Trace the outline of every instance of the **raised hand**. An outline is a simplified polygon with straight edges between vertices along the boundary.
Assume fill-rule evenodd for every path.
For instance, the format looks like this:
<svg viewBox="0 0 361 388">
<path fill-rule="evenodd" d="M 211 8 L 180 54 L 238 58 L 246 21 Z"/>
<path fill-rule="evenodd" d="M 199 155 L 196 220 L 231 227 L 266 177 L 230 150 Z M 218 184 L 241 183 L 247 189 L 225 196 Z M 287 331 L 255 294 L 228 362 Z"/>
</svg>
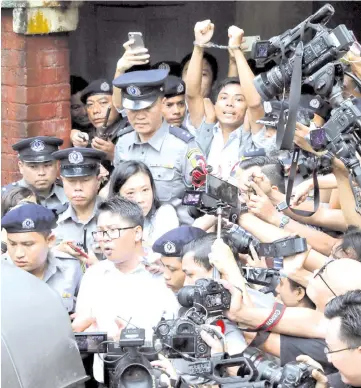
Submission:
<svg viewBox="0 0 361 388">
<path fill-rule="evenodd" d="M 214 31 L 214 24 L 210 22 L 212 21 L 210 20 L 204 20 L 206 21 L 197 22 L 195 25 L 194 30 L 195 40 L 197 44 L 204 44 L 208 43 L 211 39 L 213 35 Z"/>
<path fill-rule="evenodd" d="M 117 65 L 117 71 L 121 72 L 123 73 L 129 69 L 133 66 L 138 65 L 143 65 L 149 63 L 150 56 L 148 52 L 148 49 L 144 48 L 132 49 L 131 46 L 134 42 L 134 40 L 130 40 L 123 44 L 125 51 L 122 57 L 118 60 Z"/>
</svg>

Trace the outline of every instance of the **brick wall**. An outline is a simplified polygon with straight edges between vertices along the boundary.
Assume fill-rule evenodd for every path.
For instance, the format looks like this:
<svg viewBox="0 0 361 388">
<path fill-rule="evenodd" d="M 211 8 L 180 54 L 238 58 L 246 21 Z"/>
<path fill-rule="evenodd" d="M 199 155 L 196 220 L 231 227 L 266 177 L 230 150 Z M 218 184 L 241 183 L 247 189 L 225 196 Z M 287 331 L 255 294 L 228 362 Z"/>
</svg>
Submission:
<svg viewBox="0 0 361 388">
<path fill-rule="evenodd" d="M 1 27 L 2 41 L 1 50 L 2 82 L 1 126 L 2 156 L 1 154 L 2 168 L 1 184 L 3 185 L 18 179 L 17 158 L 10 145 L 21 139 L 39 135 L 56 136 L 64 139 L 64 146 L 68 145 L 71 126 L 70 112 L 69 59 L 68 36 L 64 34 L 55 34 L 39 36 L 28 36 L 14 33 L 12 25 L 12 9 L 2 9 L 1 16 Z"/>
</svg>

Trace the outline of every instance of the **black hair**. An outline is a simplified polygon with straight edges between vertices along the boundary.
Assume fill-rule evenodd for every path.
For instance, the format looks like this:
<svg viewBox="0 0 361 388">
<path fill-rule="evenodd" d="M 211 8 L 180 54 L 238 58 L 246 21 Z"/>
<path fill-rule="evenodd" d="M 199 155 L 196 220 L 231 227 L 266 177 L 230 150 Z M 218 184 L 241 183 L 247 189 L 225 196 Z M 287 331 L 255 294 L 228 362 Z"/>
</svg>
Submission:
<svg viewBox="0 0 361 388">
<path fill-rule="evenodd" d="M 262 173 L 264 173 L 269 180 L 270 180 L 271 184 L 277 187 L 281 193 L 285 193 L 285 179 L 283 166 L 279 159 L 275 157 L 265 156 L 259 156 L 251 158 L 242 161 L 239 165 L 240 169 L 246 170 L 252 167 L 257 166 L 261 168 Z"/>
<path fill-rule="evenodd" d="M 218 83 L 216 89 L 215 87 L 213 98 L 214 96 L 214 101 L 216 101 L 218 97 L 219 94 L 223 88 L 230 84 L 236 84 L 240 85 L 240 81 L 239 78 L 235 77 L 227 77 Z"/>
<path fill-rule="evenodd" d="M 108 199 L 99 204 L 98 209 L 98 214 L 105 212 L 110 212 L 118 215 L 128 221 L 132 225 L 137 226 L 141 226 L 143 229 L 144 223 L 144 218 L 142 210 L 139 205 L 135 203 L 124 198 L 117 196 Z"/>
<path fill-rule="evenodd" d="M 354 257 L 357 261 L 361 261 L 361 230 L 359 227 L 351 225 L 352 226 L 349 226 L 346 232 L 343 237 L 342 242 L 336 249 L 336 252 L 344 251 L 347 255 L 349 250 L 353 250 L 355 253 L 355 258 L 350 251 L 350 253 L 353 259 Z"/>
<path fill-rule="evenodd" d="M 341 318 L 340 339 L 350 347 L 356 347 L 361 346 L 361 290 L 354 290 L 334 298 L 326 305 L 324 314 L 327 319 L 332 319 L 337 317 Z"/>
<path fill-rule="evenodd" d="M 32 188 L 26 187 L 18 186 L 4 193 L 1 198 L 1 218 L 10 210 L 14 207 L 21 201 L 31 196 L 35 196 L 37 204 L 40 204 L 40 199 L 36 192 L 31 189 Z"/>
<path fill-rule="evenodd" d="M 70 75 L 70 81 L 71 95 L 73 95 L 83 90 L 87 87 L 89 83 L 83 78 L 79 76 L 74 75 Z"/>
<path fill-rule="evenodd" d="M 111 176 L 109 188 L 109 193 L 108 198 L 118 195 L 120 190 L 129 178 L 138 173 L 142 173 L 148 176 L 150 181 L 151 186 L 153 193 L 153 202 L 152 207 L 147 217 L 147 218 L 151 217 L 160 206 L 160 202 L 158 198 L 156 193 L 156 189 L 154 179 L 150 170 L 147 165 L 139 161 L 131 160 L 129 161 L 125 161 L 120 163 L 113 172 Z"/>
<path fill-rule="evenodd" d="M 190 242 L 184 246 L 181 253 L 182 257 L 187 253 L 192 252 L 194 258 L 194 262 L 200 266 L 204 267 L 208 271 L 213 268 L 209 261 L 208 255 L 211 253 L 211 249 L 213 244 L 217 238 L 217 233 L 209 233 L 205 235 L 194 240 Z M 239 260 L 237 260 L 238 255 L 235 247 L 227 236 L 222 235 L 223 242 L 229 246 L 238 265 L 239 265 Z"/>
<path fill-rule="evenodd" d="M 209 64 L 212 70 L 212 84 L 217 80 L 218 74 L 218 64 L 216 58 L 211 54 L 207 52 L 203 52 L 203 59 L 205 59 Z M 181 70 L 181 75 L 182 75 L 185 65 L 190 61 L 192 54 L 193 53 L 188 53 L 182 60 L 180 64 Z"/>
<path fill-rule="evenodd" d="M 306 292 L 306 288 L 305 287 L 289 278 L 288 277 L 289 284 L 292 291 L 294 291 L 299 288 L 303 289 L 304 291 L 304 296 L 301 302 L 305 303 L 307 307 L 314 310 L 316 309 L 316 305 L 313 302 L 308 296 Z"/>
</svg>

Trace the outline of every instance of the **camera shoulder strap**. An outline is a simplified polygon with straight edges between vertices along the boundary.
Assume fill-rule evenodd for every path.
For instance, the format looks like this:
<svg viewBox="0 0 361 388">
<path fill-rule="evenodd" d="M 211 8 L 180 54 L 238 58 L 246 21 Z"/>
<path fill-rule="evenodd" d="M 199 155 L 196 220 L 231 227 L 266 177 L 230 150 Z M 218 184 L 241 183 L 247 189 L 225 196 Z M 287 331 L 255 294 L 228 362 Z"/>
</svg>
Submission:
<svg viewBox="0 0 361 388">
<path fill-rule="evenodd" d="M 271 313 L 264 322 L 254 329 L 246 329 L 242 328 L 241 330 L 247 332 L 249 332 L 271 331 L 271 330 L 281 319 L 286 309 L 286 307 L 284 304 L 276 302 Z"/>
</svg>

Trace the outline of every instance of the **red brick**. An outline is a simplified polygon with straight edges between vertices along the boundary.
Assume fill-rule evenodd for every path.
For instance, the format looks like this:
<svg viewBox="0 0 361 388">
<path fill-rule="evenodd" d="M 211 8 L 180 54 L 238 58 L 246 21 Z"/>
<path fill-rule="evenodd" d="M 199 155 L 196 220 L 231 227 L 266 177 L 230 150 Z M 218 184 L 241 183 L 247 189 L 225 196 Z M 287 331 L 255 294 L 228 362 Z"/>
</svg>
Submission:
<svg viewBox="0 0 361 388">
<path fill-rule="evenodd" d="M 53 68 L 50 67 L 46 68 L 37 68 L 27 69 L 27 86 L 37 86 L 55 84 L 61 84 L 69 82 L 69 69 L 64 67 L 59 67 Z"/>
<path fill-rule="evenodd" d="M 1 66 L 14 67 L 25 67 L 26 61 L 26 56 L 25 51 L 20 50 L 4 49 L 4 47 L 1 51 Z"/>
<path fill-rule="evenodd" d="M 1 157 L 2 165 L 2 170 L 9 171 L 14 171 L 14 167 L 18 166 L 17 165 L 18 159 L 16 155 L 17 154 L 3 154 L 2 152 L 2 159 Z"/>
<path fill-rule="evenodd" d="M 27 121 L 33 121 L 46 120 L 51 119 L 56 117 L 57 108 L 55 104 L 53 103 L 43 103 L 39 104 L 33 104 L 28 106 L 26 118 Z"/>
<path fill-rule="evenodd" d="M 55 67 L 68 66 L 69 60 L 69 49 L 59 49 L 61 50 L 56 49 L 57 50 L 40 50 L 28 51 L 26 64 L 28 68 L 51 67 Z"/>
<path fill-rule="evenodd" d="M 13 19 L 12 14 L 13 16 L 13 10 L 11 9 L 7 9 L 3 8 L 1 11 L 1 31 L 4 32 L 9 32 L 13 31 Z"/>
<path fill-rule="evenodd" d="M 26 77 L 26 69 L 24 68 L 2 67 L 1 70 L 2 71 L 1 80 L 2 85 L 26 85 L 27 80 Z"/>
<path fill-rule="evenodd" d="M 2 114 L 2 119 L 12 121 L 21 121 L 26 120 L 27 116 L 27 106 L 22 104 L 10 103 L 2 103 L 2 108 L 1 106 Z"/>
<path fill-rule="evenodd" d="M 25 49 L 26 45 L 26 38 L 24 35 L 18 34 L 14 32 L 2 32 L 1 43 L 2 41 L 2 49 L 21 50 Z"/>
<path fill-rule="evenodd" d="M 63 133 L 70 130 L 70 119 L 55 119 L 53 120 L 48 120 L 32 122 L 28 123 L 27 128 L 27 133 L 29 137 L 40 135 L 55 136 L 59 137 Z"/>
<path fill-rule="evenodd" d="M 27 88 L 24 86 L 13 86 L 3 85 L 2 88 L 2 101 L 11 103 L 12 102 L 22 104 L 26 104 L 27 98 Z"/>
<path fill-rule="evenodd" d="M 70 114 L 70 102 L 68 101 L 66 102 L 61 102 L 57 103 L 57 117 L 60 118 L 68 118 Z"/>
<path fill-rule="evenodd" d="M 26 97 L 27 104 L 43 103 L 57 101 L 68 101 L 70 98 L 70 84 L 61 84 L 59 85 L 47 85 L 27 88 L 27 99 Z"/>
<path fill-rule="evenodd" d="M 31 51 L 49 50 L 60 49 L 68 48 L 68 36 L 65 34 L 56 34 L 56 39 L 54 35 L 38 36 L 28 36 L 27 43 L 27 48 L 28 52 Z"/>
<path fill-rule="evenodd" d="M 13 141 L 12 139 L 15 138 L 19 139 L 28 137 L 27 136 L 27 128 L 28 124 L 24 121 L 13 121 L 5 120 L 3 117 L 2 122 L 2 135 L 7 134 L 6 138 L 10 145 L 11 146 L 17 140 Z M 2 146 L 4 146 L 4 139 L 2 142 Z M 4 138 L 4 136 L 1 137 Z"/>
<path fill-rule="evenodd" d="M 1 184 L 4 185 L 17 181 L 21 179 L 21 175 L 20 172 L 10 172 L 2 171 L 1 178 Z"/>
</svg>

